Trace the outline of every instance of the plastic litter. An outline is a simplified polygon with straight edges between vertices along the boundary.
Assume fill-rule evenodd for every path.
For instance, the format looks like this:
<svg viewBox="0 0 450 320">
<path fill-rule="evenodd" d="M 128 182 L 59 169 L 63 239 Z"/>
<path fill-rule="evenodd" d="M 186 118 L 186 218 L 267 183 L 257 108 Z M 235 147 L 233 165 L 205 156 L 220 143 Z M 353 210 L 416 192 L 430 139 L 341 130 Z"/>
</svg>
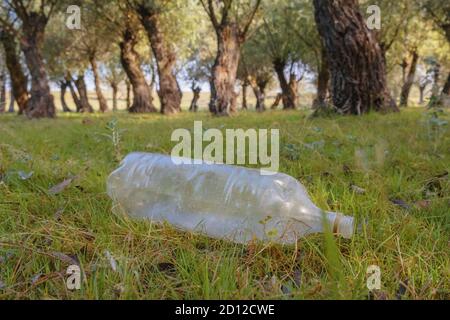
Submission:
<svg viewBox="0 0 450 320">
<path fill-rule="evenodd" d="M 167 222 L 179 229 L 192 232 L 197 232 L 215 238 L 223 239 L 239 243 L 246 243 L 255 239 L 267 242 L 286 244 L 293 244 L 299 238 L 309 234 L 322 232 L 326 223 L 334 233 L 347 238 L 352 236 L 354 228 L 354 218 L 337 213 L 322 211 L 310 199 L 304 186 L 295 179 L 285 174 L 263 175 L 257 170 L 220 164 L 176 164 L 170 156 L 145 153 L 132 153 L 125 158 L 120 167 L 110 175 L 107 185 L 109 195 L 130 217 L 149 219 L 154 222 Z"/>
</svg>

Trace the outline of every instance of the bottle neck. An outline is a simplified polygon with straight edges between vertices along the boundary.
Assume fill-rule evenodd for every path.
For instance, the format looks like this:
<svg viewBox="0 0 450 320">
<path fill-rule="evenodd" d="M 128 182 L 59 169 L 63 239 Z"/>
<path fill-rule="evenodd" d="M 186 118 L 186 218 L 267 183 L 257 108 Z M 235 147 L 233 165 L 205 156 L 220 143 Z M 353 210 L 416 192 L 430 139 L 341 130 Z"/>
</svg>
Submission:
<svg viewBox="0 0 450 320">
<path fill-rule="evenodd" d="M 333 234 L 338 234 L 347 239 L 349 239 L 352 237 L 354 230 L 354 218 L 349 216 L 346 216 L 340 213 L 331 212 L 327 212 L 326 214 L 328 223 Z"/>
</svg>

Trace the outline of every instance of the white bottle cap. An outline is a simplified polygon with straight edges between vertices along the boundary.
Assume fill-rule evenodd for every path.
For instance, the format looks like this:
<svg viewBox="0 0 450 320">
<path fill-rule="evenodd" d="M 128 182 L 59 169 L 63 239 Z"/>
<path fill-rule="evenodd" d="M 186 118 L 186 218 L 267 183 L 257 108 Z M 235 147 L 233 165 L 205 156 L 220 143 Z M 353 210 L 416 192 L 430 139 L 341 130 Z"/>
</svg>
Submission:
<svg viewBox="0 0 450 320">
<path fill-rule="evenodd" d="M 352 238 L 354 230 L 354 218 L 349 216 L 345 216 L 341 215 L 339 221 L 337 233 L 341 235 L 343 237 L 347 239 L 348 239 Z"/>
</svg>

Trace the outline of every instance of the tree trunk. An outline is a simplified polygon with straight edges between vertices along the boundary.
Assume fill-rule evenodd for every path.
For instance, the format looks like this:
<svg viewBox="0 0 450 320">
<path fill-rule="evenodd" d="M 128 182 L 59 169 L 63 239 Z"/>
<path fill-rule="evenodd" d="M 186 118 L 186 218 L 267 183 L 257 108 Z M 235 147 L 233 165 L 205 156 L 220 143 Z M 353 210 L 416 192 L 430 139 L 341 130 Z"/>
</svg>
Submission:
<svg viewBox="0 0 450 320">
<path fill-rule="evenodd" d="M 108 105 L 106 100 L 101 89 L 101 82 L 100 77 L 98 71 L 98 66 L 94 56 L 90 56 L 90 62 L 94 77 L 96 94 L 99 102 L 99 108 L 102 113 L 103 113 L 109 110 Z"/>
<path fill-rule="evenodd" d="M 260 92 L 259 97 L 257 100 L 257 106 L 256 106 L 258 111 L 265 111 L 266 109 L 265 101 L 266 95 L 266 89 L 269 82 L 270 81 L 263 80 L 262 81 L 258 81 L 258 85 L 259 91 Z"/>
<path fill-rule="evenodd" d="M 117 101 L 118 93 L 118 84 L 114 82 L 111 82 L 112 93 L 113 107 L 113 112 L 119 111 L 118 110 L 118 99 Z"/>
<path fill-rule="evenodd" d="M 192 87 L 193 97 L 189 110 L 189 111 L 193 112 L 197 112 L 199 107 L 198 104 L 198 102 L 200 98 L 201 88 L 198 86 L 193 85 Z"/>
<path fill-rule="evenodd" d="M 444 106 L 448 106 L 450 103 L 450 73 L 449 73 L 445 84 L 441 93 L 440 102 L 440 104 Z M 442 30 L 443 28 L 447 40 L 449 44 L 450 42 L 450 22 L 449 24 L 448 22 L 450 19 L 450 15 L 447 10 L 447 22 L 447 23 L 443 24 L 441 26 Z"/>
<path fill-rule="evenodd" d="M 0 75 L 0 113 L 4 113 L 6 108 L 6 74 L 5 72 L 1 72 Z"/>
<path fill-rule="evenodd" d="M 276 72 L 280 85 L 282 92 L 281 100 L 283 101 L 283 110 L 296 109 L 296 101 L 297 100 L 296 93 L 293 89 L 295 89 L 288 82 L 286 78 L 285 73 L 286 62 L 278 59 L 274 61 L 274 68 Z"/>
<path fill-rule="evenodd" d="M 421 106 L 424 102 L 424 92 L 426 88 L 426 85 L 422 85 L 420 86 L 419 87 L 419 91 L 420 95 L 419 99 L 419 103 Z"/>
<path fill-rule="evenodd" d="M 442 93 L 443 94 L 448 95 L 446 96 L 450 95 L 450 73 L 449 73 L 445 84 L 443 88 Z"/>
<path fill-rule="evenodd" d="M 407 81 L 407 79 L 406 72 L 407 74 L 408 63 L 406 59 L 407 58 L 403 58 L 402 63 L 401 62 L 400 66 L 402 70 L 402 82 L 404 85 Z"/>
<path fill-rule="evenodd" d="M 246 110 L 248 109 L 247 100 L 247 91 L 248 85 L 249 85 L 247 81 L 244 81 L 243 85 L 242 83 L 242 109 Z"/>
<path fill-rule="evenodd" d="M 24 54 L 26 62 L 32 78 L 30 99 L 25 110 L 26 115 L 30 118 L 44 118 L 42 117 L 53 118 L 56 116 L 56 110 L 54 102 L 54 98 L 51 94 L 48 77 L 44 61 L 41 53 L 41 49 L 44 41 L 45 29 L 47 22 L 47 18 L 43 15 L 32 12 L 23 20 L 22 29 L 23 33 L 21 41 L 21 47 Z"/>
<path fill-rule="evenodd" d="M 252 89 L 256 98 L 256 111 L 261 112 L 265 111 L 266 107 L 265 106 L 265 90 L 267 83 L 268 82 L 262 81 L 258 81 L 255 77 L 249 76 L 249 82 Z"/>
<path fill-rule="evenodd" d="M 79 112 L 85 113 L 83 112 L 93 113 L 94 111 L 93 107 L 92 106 L 89 102 L 87 90 L 85 82 L 84 77 L 83 75 L 79 75 L 75 82 L 78 91 L 80 104 L 80 108 Z"/>
<path fill-rule="evenodd" d="M 76 112 L 82 112 L 83 107 L 81 103 L 81 101 L 77 95 L 77 94 L 73 86 L 73 80 L 71 75 L 69 74 L 71 73 L 67 73 L 65 77 L 66 83 L 68 87 L 76 107 Z"/>
<path fill-rule="evenodd" d="M 19 109 L 19 114 L 21 114 L 25 111 L 29 99 L 29 95 L 27 87 L 27 79 L 23 71 L 18 54 L 17 49 L 17 43 L 15 37 L 7 32 L 2 32 L 4 33 L 0 33 L 0 40 L 3 44 L 5 55 L 6 65 L 10 75 L 12 91 L 13 95 L 10 99 L 16 101 L 18 105 Z"/>
<path fill-rule="evenodd" d="M 316 109 L 322 108 L 327 106 L 327 98 L 330 78 L 329 67 L 325 49 L 322 47 L 321 58 L 321 62 L 318 74 L 317 85 L 317 95 L 313 103 L 313 108 Z"/>
<path fill-rule="evenodd" d="M 441 102 L 444 106 L 448 106 L 450 103 L 450 71 L 447 78 L 447 79 L 442 91 L 441 96 Z M 442 26 L 441 26 L 444 30 L 448 43 L 450 43 L 450 23 L 446 23 Z M 447 22 L 448 22 L 450 17 L 448 11 L 447 12 Z"/>
<path fill-rule="evenodd" d="M 419 94 L 420 92 L 419 103 L 420 105 L 424 104 L 425 100 L 424 98 L 426 88 L 432 81 L 429 76 L 428 72 L 426 73 L 428 74 L 419 81 Z"/>
<path fill-rule="evenodd" d="M 445 84 L 442 91 L 441 96 L 441 104 L 444 106 L 448 106 L 450 101 L 450 73 L 449 73 Z"/>
<path fill-rule="evenodd" d="M 319 32 L 326 50 L 330 66 L 333 102 L 341 114 L 352 114 L 359 115 L 373 110 L 386 112 L 391 111 L 399 111 L 394 101 L 391 97 L 387 87 L 386 74 L 386 66 L 383 59 L 383 53 L 374 35 L 368 28 L 359 8 L 357 0 L 314 0 L 315 17 Z"/>
<path fill-rule="evenodd" d="M 64 80 L 59 82 L 60 86 L 60 96 L 63 112 L 72 112 L 68 106 L 66 102 L 65 97 L 68 85 L 67 81 Z"/>
<path fill-rule="evenodd" d="M 406 75 L 406 80 L 404 83 L 401 91 L 400 104 L 401 107 L 406 107 L 408 106 L 408 102 L 411 89 L 414 82 L 419 56 L 416 49 L 412 53 L 412 59 L 409 71 L 407 77 Z"/>
<path fill-rule="evenodd" d="M 299 83 L 301 80 L 302 79 L 298 80 L 295 74 L 296 73 L 291 73 L 289 82 L 290 92 L 292 92 L 295 105 L 296 106 L 300 105 L 299 104 L 299 95 L 298 93 Z"/>
<path fill-rule="evenodd" d="M 440 64 L 436 64 L 434 67 L 433 75 L 434 83 L 435 85 L 439 85 L 440 80 L 441 76 L 441 66 Z"/>
<path fill-rule="evenodd" d="M 237 113 L 237 105 L 239 94 L 239 92 L 233 91 L 233 94 L 229 110 L 230 114 Z"/>
<path fill-rule="evenodd" d="M 129 81 L 126 81 L 126 109 L 129 110 L 131 106 L 131 85 Z"/>
<path fill-rule="evenodd" d="M 222 26 L 217 30 L 216 29 L 218 49 L 217 56 L 212 71 L 213 76 L 214 94 L 211 99 L 210 104 L 210 110 L 217 115 L 228 115 L 231 110 L 236 108 L 233 105 L 236 98 L 235 89 L 235 85 L 240 57 L 240 48 L 241 42 L 238 25 L 234 23 L 230 23 Z"/>
<path fill-rule="evenodd" d="M 157 68 L 154 63 L 151 63 L 151 68 L 152 72 L 150 86 L 149 84 L 150 92 L 153 98 L 153 94 L 156 84 L 156 78 Z"/>
<path fill-rule="evenodd" d="M 158 13 L 143 5 L 139 7 L 138 12 L 148 36 L 154 56 L 156 60 L 159 78 L 159 89 L 158 93 L 161 104 L 161 112 L 164 114 L 174 114 L 181 111 L 181 104 L 182 94 L 175 75 L 175 70 L 176 56 L 171 47 L 167 44 L 161 29 Z"/>
<path fill-rule="evenodd" d="M 15 100 L 14 95 L 13 89 L 10 90 L 10 94 L 9 99 L 10 97 L 9 104 L 8 113 L 14 113 Z"/>
<path fill-rule="evenodd" d="M 282 93 L 278 93 L 274 101 L 274 102 L 271 107 L 272 110 L 276 110 L 282 101 L 283 97 L 283 94 Z"/>
<path fill-rule="evenodd" d="M 265 101 L 265 92 L 260 89 L 262 88 L 256 87 L 253 89 L 256 99 L 256 111 L 261 112 L 265 111 L 266 110 Z"/>
<path fill-rule="evenodd" d="M 216 95 L 214 83 L 214 82 L 212 75 L 209 79 L 210 93 L 210 103 L 208 104 L 209 110 L 209 112 L 214 113 L 214 110 L 212 109 L 213 105 L 211 102 Z"/>
<path fill-rule="evenodd" d="M 136 36 L 132 27 L 127 27 L 123 34 L 123 40 L 120 44 L 121 52 L 121 63 L 128 77 L 130 84 L 127 81 L 127 105 L 129 113 L 142 113 L 155 112 L 157 111 L 153 104 L 153 100 L 151 92 L 140 66 L 140 58 L 135 49 L 137 42 Z M 133 102 L 131 106 L 129 106 L 130 100 L 130 92 L 129 87 L 131 83 L 133 91 Z"/>
<path fill-rule="evenodd" d="M 434 67 L 433 74 L 433 84 L 431 92 L 431 96 L 430 100 L 429 105 L 430 108 L 438 105 L 442 102 L 441 101 L 439 93 L 440 89 L 439 85 L 441 73 L 441 65 L 437 63 Z"/>
</svg>

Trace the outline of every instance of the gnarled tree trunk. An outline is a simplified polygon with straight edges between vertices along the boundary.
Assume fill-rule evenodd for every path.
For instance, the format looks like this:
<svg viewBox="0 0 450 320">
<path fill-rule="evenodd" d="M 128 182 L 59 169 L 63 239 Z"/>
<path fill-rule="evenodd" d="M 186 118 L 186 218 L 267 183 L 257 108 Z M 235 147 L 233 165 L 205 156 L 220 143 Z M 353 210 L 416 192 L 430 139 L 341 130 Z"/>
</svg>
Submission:
<svg viewBox="0 0 450 320">
<path fill-rule="evenodd" d="M 319 32 L 326 50 L 330 66 L 333 102 L 341 114 L 354 114 L 359 115 L 373 110 L 386 112 L 391 111 L 398 111 L 395 102 L 391 97 L 387 87 L 386 74 L 386 68 L 382 51 L 374 35 L 368 28 L 359 8 L 357 0 L 314 0 L 315 17 Z"/>
<path fill-rule="evenodd" d="M 214 94 L 211 99 L 210 104 L 210 110 L 217 115 L 227 115 L 233 108 L 233 101 L 235 98 L 235 85 L 240 57 L 240 47 L 242 39 L 241 38 L 238 25 L 235 23 L 231 23 L 221 26 L 216 32 L 217 36 L 218 52 L 212 71 L 213 76 Z"/>
<path fill-rule="evenodd" d="M 17 43 L 15 37 L 9 33 L 5 31 L 0 33 L 0 40 L 3 44 L 5 55 L 6 65 L 10 75 L 12 91 L 13 95 L 10 99 L 16 101 L 18 105 L 19 109 L 19 114 L 23 113 L 27 106 L 27 103 L 29 99 L 29 95 L 27 87 L 27 79 L 23 71 L 18 54 L 17 49 Z"/>
<path fill-rule="evenodd" d="M 84 75 L 79 75 L 75 82 L 78 91 L 80 104 L 80 112 L 85 113 L 83 112 L 93 113 L 94 111 L 93 107 L 92 106 L 89 102 L 87 90 L 84 78 Z"/>
<path fill-rule="evenodd" d="M 100 77 L 98 71 L 98 67 L 97 62 L 95 58 L 95 55 L 93 55 L 89 58 L 91 66 L 93 72 L 95 85 L 96 94 L 99 102 L 99 107 L 100 111 L 104 113 L 105 112 L 109 110 L 108 105 L 106 100 L 101 89 L 101 82 Z"/>
<path fill-rule="evenodd" d="M 411 89 L 414 82 L 419 56 L 417 50 L 412 51 L 412 59 L 410 67 L 408 74 L 405 79 L 405 81 L 402 87 L 400 99 L 400 106 L 404 107 L 408 107 L 408 102 Z"/>
<path fill-rule="evenodd" d="M 313 103 L 313 108 L 318 109 L 327 106 L 327 98 L 330 78 L 329 67 L 325 49 L 322 48 L 320 66 L 318 74 L 317 83 L 317 95 Z"/>
<path fill-rule="evenodd" d="M 127 106 L 130 113 L 142 113 L 155 112 L 157 111 L 153 104 L 153 98 L 149 87 L 140 66 L 140 58 L 135 49 L 137 42 L 136 35 L 134 31 L 131 27 L 127 27 L 123 34 L 123 39 L 120 44 L 121 52 L 121 63 L 128 77 L 129 83 L 127 81 Z M 129 82 L 131 84 L 133 91 L 133 102 L 131 106 L 129 106 L 130 100 Z"/>
<path fill-rule="evenodd" d="M 279 82 L 281 90 L 282 90 L 282 94 L 281 98 L 283 102 L 283 109 L 287 110 L 296 108 L 296 104 L 297 96 L 295 89 L 291 84 L 286 78 L 285 73 L 286 62 L 278 59 L 273 62 L 274 66 Z"/>
<path fill-rule="evenodd" d="M 41 52 L 44 40 L 45 28 L 48 20 L 44 15 L 32 12 L 25 18 L 22 17 L 22 28 L 23 34 L 21 40 L 21 47 L 24 54 L 26 62 L 32 78 L 30 97 L 25 112 L 29 118 L 41 118 L 45 117 L 52 118 L 56 116 L 56 110 L 53 97 L 50 90 L 49 81 L 44 61 Z"/>
<path fill-rule="evenodd" d="M 67 81 L 64 80 L 59 82 L 60 88 L 60 96 L 63 112 L 72 112 L 70 108 L 68 106 L 65 99 L 67 89 L 68 85 Z"/>
<path fill-rule="evenodd" d="M 182 94 L 177 80 L 175 74 L 175 70 L 176 56 L 174 51 L 166 41 L 161 29 L 158 13 L 145 5 L 141 5 L 138 9 L 140 17 L 148 36 L 154 56 L 156 60 L 159 78 L 159 89 L 158 93 L 161 104 L 161 112 L 165 114 L 174 114 L 181 111 L 181 104 Z"/>
</svg>

